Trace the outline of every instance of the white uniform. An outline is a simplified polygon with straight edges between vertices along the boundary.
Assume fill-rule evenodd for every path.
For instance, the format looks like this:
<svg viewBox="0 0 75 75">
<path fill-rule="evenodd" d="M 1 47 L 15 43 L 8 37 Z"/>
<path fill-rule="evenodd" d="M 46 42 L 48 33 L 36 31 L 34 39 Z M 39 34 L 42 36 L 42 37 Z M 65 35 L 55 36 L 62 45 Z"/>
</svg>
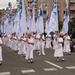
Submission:
<svg viewBox="0 0 75 75">
<path fill-rule="evenodd" d="M 3 61 L 2 54 L 2 47 L 0 45 L 0 61 Z M 2 41 L 0 37 L 0 44 L 2 44 Z"/>
<path fill-rule="evenodd" d="M 54 51 L 57 47 L 57 41 L 55 37 L 57 35 L 54 35 L 53 46 Z"/>
<path fill-rule="evenodd" d="M 34 41 L 34 50 L 36 50 L 36 38 L 35 40 L 36 35 L 34 34 L 32 34 L 32 37 Z"/>
<path fill-rule="evenodd" d="M 65 37 L 64 35 L 64 52 L 70 52 L 71 51 L 70 46 L 70 40 L 69 42 L 70 38 L 71 37 L 67 36 Z"/>
<path fill-rule="evenodd" d="M 40 50 L 40 39 L 39 41 L 40 37 L 40 34 L 36 34 L 36 43 L 37 41 L 36 45 L 36 49 L 39 50 Z"/>
<path fill-rule="evenodd" d="M 17 37 L 15 36 L 13 36 L 13 48 L 14 46 L 13 50 L 17 51 L 18 50 L 17 43 Z"/>
<path fill-rule="evenodd" d="M 9 35 L 11 34 L 7 35 L 7 47 L 10 47 L 11 43 L 10 39 L 11 35 Z"/>
<path fill-rule="evenodd" d="M 58 42 L 63 42 L 63 38 L 57 38 L 57 42 L 57 46 L 54 53 L 54 57 L 63 57 L 63 53 L 62 44 L 61 43 L 59 44 Z"/>
<path fill-rule="evenodd" d="M 46 44 L 45 48 L 51 48 L 51 36 L 52 35 L 48 34 L 46 36 Z"/>
<path fill-rule="evenodd" d="M 27 44 L 27 48 L 26 59 L 28 60 L 29 59 L 33 59 L 33 55 L 34 45 L 30 44 Z M 31 39 L 28 39 L 28 42 L 30 43 L 34 43 L 34 39 L 33 38 L 29 38 Z"/>
<path fill-rule="evenodd" d="M 22 54 L 22 50 L 20 49 L 22 49 L 21 44 L 22 46 L 21 42 L 23 42 L 19 39 L 22 37 L 18 36 L 18 43 L 17 41 L 18 47 L 18 54 L 21 55 Z"/>
<path fill-rule="evenodd" d="M 40 41 L 41 41 L 39 54 L 40 56 L 42 52 L 42 55 L 45 55 L 44 49 L 45 43 L 45 39 L 44 35 L 43 35 Z"/>
<path fill-rule="evenodd" d="M 21 52 L 23 53 L 20 54 L 26 55 L 27 48 L 26 43 L 27 42 L 23 42 L 27 40 L 26 39 L 24 36 L 22 39 L 24 41 L 21 41 L 21 50 L 22 48 Z"/>
</svg>

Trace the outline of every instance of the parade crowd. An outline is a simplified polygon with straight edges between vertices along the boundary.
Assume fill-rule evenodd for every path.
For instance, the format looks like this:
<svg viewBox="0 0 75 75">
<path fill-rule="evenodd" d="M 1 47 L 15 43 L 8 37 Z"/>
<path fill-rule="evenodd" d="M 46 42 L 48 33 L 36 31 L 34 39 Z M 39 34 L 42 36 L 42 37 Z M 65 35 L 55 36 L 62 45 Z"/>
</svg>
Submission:
<svg viewBox="0 0 75 75">
<path fill-rule="evenodd" d="M 49 34 L 44 35 L 44 33 L 40 34 L 36 32 L 37 33 L 33 32 L 29 33 L 29 32 L 20 36 L 16 36 L 18 35 L 16 33 L 10 34 L 12 35 L 8 35 L 4 33 L 3 33 L 1 38 L 0 39 L 0 61 L 4 61 L 3 60 L 2 55 L 2 50 L 1 45 L 4 44 L 6 46 L 12 48 L 10 49 L 16 52 L 18 52 L 19 55 L 21 55 L 21 57 L 25 57 L 25 58 L 28 62 L 33 63 L 34 55 L 33 56 L 34 51 L 33 53 L 34 49 L 36 52 L 37 53 L 40 55 L 47 55 L 45 54 L 45 50 L 47 47 L 50 51 L 50 49 L 53 50 L 54 50 L 54 57 L 58 58 L 57 59 L 57 61 L 59 61 L 60 57 L 63 62 L 65 60 L 64 56 L 64 52 L 65 53 L 70 55 L 71 54 L 71 50 L 70 46 L 71 40 L 70 35 L 69 37 L 68 33 L 66 33 L 63 35 L 57 31 L 57 32 L 54 33 L 52 32 Z M 1 39 L 2 37 L 2 41 Z M 1 65 L 1 62 L 0 63 Z"/>
</svg>

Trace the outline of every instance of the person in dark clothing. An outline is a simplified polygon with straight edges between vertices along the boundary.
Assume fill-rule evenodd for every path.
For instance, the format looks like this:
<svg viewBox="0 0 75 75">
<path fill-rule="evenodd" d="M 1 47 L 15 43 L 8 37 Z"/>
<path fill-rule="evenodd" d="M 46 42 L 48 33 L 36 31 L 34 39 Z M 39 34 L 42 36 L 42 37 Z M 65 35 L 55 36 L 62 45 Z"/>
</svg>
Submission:
<svg viewBox="0 0 75 75">
<path fill-rule="evenodd" d="M 72 29 L 72 33 L 71 38 L 74 39 L 75 39 L 75 29 Z"/>
<path fill-rule="evenodd" d="M 74 52 L 75 49 L 73 47 L 75 44 L 75 28 L 72 29 L 71 40 L 73 42 L 70 43 L 71 45 L 70 44 L 71 52 Z"/>
</svg>

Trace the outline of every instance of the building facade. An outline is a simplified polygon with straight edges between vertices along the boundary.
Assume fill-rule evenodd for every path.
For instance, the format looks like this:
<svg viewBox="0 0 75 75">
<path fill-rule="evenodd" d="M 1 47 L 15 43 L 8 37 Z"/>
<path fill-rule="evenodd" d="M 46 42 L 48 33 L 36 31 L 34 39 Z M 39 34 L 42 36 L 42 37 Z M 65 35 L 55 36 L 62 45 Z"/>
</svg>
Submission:
<svg viewBox="0 0 75 75">
<path fill-rule="evenodd" d="M 46 17 L 46 13 L 48 9 L 49 15 L 51 15 L 52 8 L 53 2 L 52 1 L 54 0 L 36 0 L 35 10 L 36 12 L 36 18 L 38 14 L 38 8 L 42 3 L 43 10 L 43 14 L 44 20 Z M 63 21 L 63 17 L 65 12 L 66 4 L 65 5 L 66 1 L 67 0 L 57 0 L 58 8 L 58 12 L 59 18 L 62 22 Z M 75 0 L 69 0 L 69 12 L 70 18 L 75 18 Z M 32 0 L 24 0 L 25 3 L 25 7 L 27 3 L 28 4 L 29 2 L 30 6 L 32 3 Z M 0 18 L 1 18 L 5 11 L 4 9 L 2 10 L 0 10 Z M 48 3 L 48 8 L 45 7 L 45 4 Z M 32 7 L 31 5 L 30 7 L 30 11 L 32 11 Z M 16 11 L 13 11 L 13 13 L 16 13 Z"/>
<path fill-rule="evenodd" d="M 42 2 L 43 11 L 43 15 L 45 19 L 46 16 L 46 11 L 48 10 L 50 16 L 51 12 L 53 3 L 52 1 L 54 0 L 36 0 L 36 7 L 35 5 L 36 11 L 36 16 L 38 14 L 37 10 L 38 8 L 41 4 Z M 58 12 L 59 18 L 62 22 L 63 21 L 63 17 L 65 12 L 66 4 L 65 5 L 66 1 L 67 0 L 57 0 L 58 8 Z M 75 17 L 75 0 L 69 0 L 69 12 L 70 18 Z M 27 3 L 31 4 L 32 2 L 31 1 L 33 0 L 25 0 L 25 6 Z M 48 8 L 45 7 L 45 3 L 48 3 Z"/>
</svg>

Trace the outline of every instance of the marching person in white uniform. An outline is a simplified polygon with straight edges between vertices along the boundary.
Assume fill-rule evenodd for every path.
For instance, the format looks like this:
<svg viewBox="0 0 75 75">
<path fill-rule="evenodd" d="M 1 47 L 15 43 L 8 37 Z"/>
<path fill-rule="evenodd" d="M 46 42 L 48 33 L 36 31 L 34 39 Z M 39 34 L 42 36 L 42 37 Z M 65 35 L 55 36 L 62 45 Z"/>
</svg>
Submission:
<svg viewBox="0 0 75 75">
<path fill-rule="evenodd" d="M 2 43 L 1 34 L 0 37 L 0 66 L 2 61 L 3 61 L 2 54 Z"/>
<path fill-rule="evenodd" d="M 37 42 L 35 46 L 36 46 L 36 51 L 37 49 L 36 53 L 39 53 L 40 49 L 40 34 L 36 33 L 36 38 L 35 36 L 36 42 Z"/>
<path fill-rule="evenodd" d="M 21 38 L 21 57 L 24 56 L 25 58 L 26 55 L 27 47 L 26 43 L 27 45 L 26 38 L 26 37 L 23 33 L 23 36 Z"/>
<path fill-rule="evenodd" d="M 54 53 L 54 57 L 58 58 L 57 59 L 58 62 L 60 57 L 61 59 L 62 57 L 62 61 L 64 61 L 65 60 L 63 54 L 63 48 L 62 47 L 63 39 L 59 33 L 57 35 L 57 46 Z"/>
<path fill-rule="evenodd" d="M 68 34 L 67 32 L 64 37 L 64 52 L 65 52 L 69 54 L 71 54 L 70 51 L 71 53 L 70 44 L 70 40 L 71 40 L 69 35 Z"/>
<path fill-rule="evenodd" d="M 45 55 L 44 49 L 45 45 L 45 38 L 43 34 L 40 34 L 41 38 L 40 41 L 41 45 L 40 43 L 40 48 L 39 55 L 42 55 L 40 54 Z"/>
<path fill-rule="evenodd" d="M 31 35 L 31 33 L 29 33 L 27 39 L 27 48 L 26 59 L 29 60 L 27 61 L 32 63 L 33 61 L 33 56 L 34 44 L 34 40 Z"/>
<path fill-rule="evenodd" d="M 46 44 L 45 48 L 51 48 L 51 36 L 52 35 L 48 34 L 46 36 Z"/>
</svg>

